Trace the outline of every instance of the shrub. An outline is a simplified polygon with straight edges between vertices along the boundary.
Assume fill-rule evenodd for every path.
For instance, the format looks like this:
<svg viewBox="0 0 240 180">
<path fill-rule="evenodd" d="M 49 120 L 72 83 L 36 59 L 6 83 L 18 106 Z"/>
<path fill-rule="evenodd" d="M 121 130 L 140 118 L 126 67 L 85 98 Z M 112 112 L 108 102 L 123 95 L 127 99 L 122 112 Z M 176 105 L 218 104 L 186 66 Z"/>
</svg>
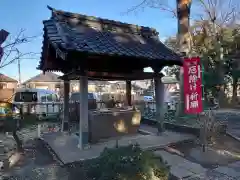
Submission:
<svg viewBox="0 0 240 180">
<path fill-rule="evenodd" d="M 128 146 L 111 149 L 106 148 L 99 157 L 84 165 L 88 166 L 86 174 L 89 179 L 102 180 L 150 180 L 154 177 L 159 179 L 164 180 L 168 178 L 169 169 L 167 165 L 163 162 L 162 158 L 156 156 L 151 152 L 144 151 L 137 145 L 130 145 Z"/>
<path fill-rule="evenodd" d="M 215 142 L 215 140 L 220 134 L 225 133 L 226 124 L 223 120 L 217 119 L 217 117 L 214 111 L 213 110 L 209 110 L 205 112 L 200 119 L 201 135 L 203 141 L 205 140 L 207 144 L 214 144 Z"/>
</svg>

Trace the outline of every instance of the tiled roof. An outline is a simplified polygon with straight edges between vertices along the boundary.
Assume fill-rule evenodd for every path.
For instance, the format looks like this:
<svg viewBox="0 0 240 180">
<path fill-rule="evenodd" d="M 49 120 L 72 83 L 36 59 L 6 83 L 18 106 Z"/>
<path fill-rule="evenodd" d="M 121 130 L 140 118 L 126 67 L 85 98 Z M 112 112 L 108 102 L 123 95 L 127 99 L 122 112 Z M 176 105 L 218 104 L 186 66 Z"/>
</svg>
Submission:
<svg viewBox="0 0 240 180">
<path fill-rule="evenodd" d="M 49 7 L 52 12 L 52 18 L 43 22 L 44 24 L 45 35 L 50 41 L 53 46 L 62 50 L 68 51 L 89 52 L 87 53 L 110 55 L 124 56 L 145 59 L 164 61 L 164 63 L 175 64 L 181 64 L 182 62 L 179 56 L 163 44 L 158 37 L 158 32 L 154 29 L 146 27 L 128 24 L 109 20 L 72 13 L 54 9 Z"/>
<path fill-rule="evenodd" d="M 50 72 L 45 72 L 45 74 L 42 73 L 35 76 L 24 82 L 23 84 L 26 84 L 32 82 L 61 82 L 61 80 L 60 80 L 58 75 L 54 73 Z"/>
<path fill-rule="evenodd" d="M 18 81 L 5 75 L 0 73 L 0 82 L 16 82 L 17 84 Z"/>
</svg>

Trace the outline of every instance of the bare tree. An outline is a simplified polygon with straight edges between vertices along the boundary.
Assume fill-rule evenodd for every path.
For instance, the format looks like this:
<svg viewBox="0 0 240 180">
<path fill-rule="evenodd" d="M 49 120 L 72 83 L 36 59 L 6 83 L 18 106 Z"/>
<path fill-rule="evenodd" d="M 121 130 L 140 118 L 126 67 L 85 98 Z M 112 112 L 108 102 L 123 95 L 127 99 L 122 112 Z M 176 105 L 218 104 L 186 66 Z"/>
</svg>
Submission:
<svg viewBox="0 0 240 180">
<path fill-rule="evenodd" d="M 3 45 L 2 50 L 3 48 L 3 56 L 0 62 L 0 69 L 5 67 L 17 61 L 17 60 L 28 59 L 37 59 L 38 57 L 38 53 L 34 52 L 21 52 L 20 47 L 23 44 L 30 43 L 33 39 L 37 37 L 38 36 L 25 36 L 24 32 L 26 32 L 23 29 L 19 31 L 15 38 L 14 36 L 8 38 Z"/>
<path fill-rule="evenodd" d="M 177 13 L 176 8 L 168 5 L 167 0 L 143 0 L 136 5 L 128 9 L 125 13 L 128 14 L 132 12 L 138 12 L 139 10 L 143 11 L 146 7 L 147 8 L 160 9 L 158 10 L 169 12 L 170 15 L 171 13 L 171 16 L 177 18 Z"/>
<path fill-rule="evenodd" d="M 23 59 L 37 59 L 38 57 L 37 58 L 38 53 L 32 52 L 21 52 L 21 45 L 31 42 L 33 39 L 37 37 L 38 36 L 33 36 L 29 37 L 24 35 L 24 30 L 20 30 L 16 37 L 11 37 L 7 38 L 9 32 L 2 30 L 3 34 L 4 32 L 4 37 L 0 37 L 1 41 L 0 46 L 1 44 L 0 53 L 1 56 L 0 61 L 0 69 L 12 64 L 16 61 L 19 61 Z M 9 156 L 11 157 L 5 161 L 7 162 L 4 163 L 6 167 L 10 165 L 12 163 L 16 163 L 14 162 L 18 160 L 14 157 L 20 157 L 20 155 L 24 150 L 22 145 L 23 145 L 22 141 L 19 137 L 17 133 L 17 128 L 11 127 L 12 128 L 5 126 L 5 131 L 12 131 L 12 134 L 17 146 L 15 154 L 17 156 Z M 20 107 L 20 112 L 23 110 Z M 23 117 L 21 112 L 21 118 Z M 11 119 L 13 118 L 12 116 Z"/>
<path fill-rule="evenodd" d="M 159 0 L 142 0 L 139 4 L 128 10 L 128 12 L 134 11 L 139 8 L 143 8 L 148 7 L 153 8 L 157 8 L 164 11 L 170 12 L 173 16 L 173 17 L 177 17 L 178 23 L 177 43 L 179 48 L 180 53 L 182 53 L 185 55 L 189 55 L 191 51 L 191 37 L 189 32 L 190 24 L 190 12 L 191 8 L 192 0 L 175 0 L 176 4 L 176 8 L 171 7 L 166 3 L 169 1 Z M 181 88 L 180 89 L 182 90 L 181 95 L 179 106 L 179 113 L 183 113 L 184 102 L 183 89 L 183 73 L 180 73 L 180 84 Z"/>
<path fill-rule="evenodd" d="M 142 0 L 135 6 L 134 6 L 127 11 L 128 13 L 134 11 L 139 10 L 143 10 L 146 8 L 155 8 L 169 13 L 178 20 L 178 28 L 177 39 L 176 43 L 175 50 L 186 55 L 192 55 L 196 54 L 196 49 L 192 49 L 197 47 L 196 42 L 192 37 L 192 33 L 200 33 L 206 33 L 209 35 L 207 37 L 211 36 L 213 40 L 210 41 L 215 50 L 217 54 L 215 61 L 220 73 L 225 72 L 219 69 L 222 67 L 223 53 L 223 48 L 221 44 L 222 30 L 226 27 L 232 26 L 234 24 L 239 20 L 239 0 L 175 0 L 176 3 L 176 7 L 168 6 L 169 0 Z M 198 10 L 193 12 L 191 16 L 198 27 L 190 28 L 190 8 L 196 8 L 197 6 Z M 183 85 L 182 73 L 179 73 L 179 67 L 172 67 L 176 70 L 176 74 L 180 74 L 180 84 Z M 183 95 L 181 92 L 181 102 L 183 102 Z M 206 40 L 205 38 L 201 39 L 202 43 Z M 179 103 L 180 107 L 184 107 L 183 104 Z M 180 108 L 180 112 L 184 109 Z M 191 5 L 193 1 L 193 7 Z M 173 2 L 174 0 L 170 0 Z M 180 88 L 183 89 L 183 87 Z"/>
<path fill-rule="evenodd" d="M 239 18 L 239 0 L 141 0 L 138 4 L 128 9 L 125 13 L 138 12 L 139 10 L 143 10 L 147 8 L 159 9 L 161 11 L 169 13 L 173 17 L 178 19 L 178 43 L 180 40 L 179 49 L 180 52 L 184 52 L 189 51 L 186 47 L 191 48 L 191 35 L 189 34 L 189 30 L 190 9 L 198 9 L 198 11 L 194 11 L 191 13 L 191 17 L 194 21 L 203 22 L 207 21 L 210 22 L 216 26 L 215 30 L 217 35 L 219 27 L 228 26 L 232 26 Z M 175 1 L 176 7 L 169 3 Z M 181 45 L 185 43 L 185 47 Z M 193 6 L 190 5 L 193 3 Z"/>
<path fill-rule="evenodd" d="M 170 5 L 169 4 L 170 1 L 164 0 L 142 0 L 136 5 L 128 9 L 126 13 L 135 12 L 139 10 L 143 10 L 146 8 L 150 8 L 159 9 L 160 11 L 164 11 L 170 13 L 173 17 L 178 19 L 178 47 L 180 47 L 180 52 L 189 53 L 191 48 L 191 43 L 189 33 L 190 12 L 192 1 L 193 0 L 175 0 L 176 2 L 176 6 L 174 7 Z"/>
</svg>

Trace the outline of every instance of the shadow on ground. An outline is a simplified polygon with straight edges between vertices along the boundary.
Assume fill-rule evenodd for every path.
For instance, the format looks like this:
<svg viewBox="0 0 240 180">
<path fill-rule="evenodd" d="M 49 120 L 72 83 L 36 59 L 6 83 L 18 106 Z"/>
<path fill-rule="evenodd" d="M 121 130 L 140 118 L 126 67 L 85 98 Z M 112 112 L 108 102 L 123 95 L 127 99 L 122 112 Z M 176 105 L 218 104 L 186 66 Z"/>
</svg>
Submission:
<svg viewBox="0 0 240 180">
<path fill-rule="evenodd" d="M 180 152 L 184 157 L 185 158 L 191 161 L 199 164 L 206 168 L 215 168 L 219 166 L 227 166 L 227 165 L 237 161 L 240 161 L 240 142 L 227 135 L 222 135 L 215 139 L 215 140 L 213 144 L 209 144 L 207 147 L 205 152 L 202 151 L 202 148 L 200 144 L 196 142 L 188 143 L 179 143 L 171 146 L 171 148 L 175 149 L 175 150 Z"/>
<path fill-rule="evenodd" d="M 26 143 L 25 148 L 25 152 L 23 156 L 16 166 L 8 170 L 6 170 L 2 172 L 3 178 L 5 180 L 24 180 L 57 180 L 67 180 L 67 173 L 64 168 L 60 167 L 57 163 L 52 157 L 49 153 L 47 149 L 45 148 L 40 140 L 30 140 Z"/>
</svg>

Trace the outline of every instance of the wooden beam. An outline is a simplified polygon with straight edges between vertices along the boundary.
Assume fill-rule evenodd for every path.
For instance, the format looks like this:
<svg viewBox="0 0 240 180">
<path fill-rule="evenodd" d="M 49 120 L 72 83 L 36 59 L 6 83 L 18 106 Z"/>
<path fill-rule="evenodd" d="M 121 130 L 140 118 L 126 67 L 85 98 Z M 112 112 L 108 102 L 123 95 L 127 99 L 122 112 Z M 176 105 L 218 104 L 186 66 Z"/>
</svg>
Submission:
<svg viewBox="0 0 240 180">
<path fill-rule="evenodd" d="M 90 80 L 104 80 L 108 81 L 113 80 L 137 80 L 152 79 L 157 76 L 163 77 L 161 76 L 163 76 L 160 72 L 158 76 L 158 74 L 156 74 L 149 72 L 142 72 L 124 73 L 116 73 L 104 72 L 100 72 L 88 71 L 87 73 L 89 81 Z M 80 79 L 81 74 L 82 75 L 80 71 L 75 71 L 77 72 L 72 72 L 64 75 L 58 78 L 65 80 L 73 80 Z"/>
</svg>

